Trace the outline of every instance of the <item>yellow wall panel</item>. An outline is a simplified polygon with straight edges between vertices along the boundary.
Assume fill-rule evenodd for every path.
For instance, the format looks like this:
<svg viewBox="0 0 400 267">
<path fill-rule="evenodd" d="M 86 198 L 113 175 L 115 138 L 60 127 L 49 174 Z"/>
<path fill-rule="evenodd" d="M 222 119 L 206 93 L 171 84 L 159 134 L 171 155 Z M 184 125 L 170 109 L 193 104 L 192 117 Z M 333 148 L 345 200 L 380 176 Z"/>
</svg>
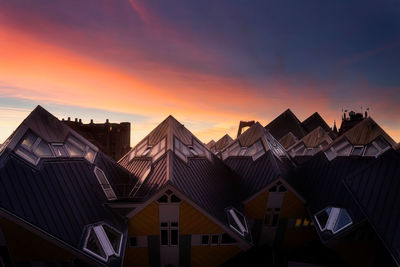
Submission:
<svg viewBox="0 0 400 267">
<path fill-rule="evenodd" d="M 308 213 L 306 209 L 305 205 L 293 192 L 289 191 L 285 194 L 283 201 L 281 209 L 280 218 L 304 218 L 308 217 Z"/>
<path fill-rule="evenodd" d="M 64 249 L 56 245 L 36 234 L 31 232 L 15 223 L 4 218 L 0 219 L 0 226 L 4 234 L 12 260 L 19 262 L 28 261 L 58 261 L 63 260 L 67 261 L 76 258 L 76 257 Z"/>
<path fill-rule="evenodd" d="M 153 202 L 150 204 L 130 219 L 129 224 L 128 232 L 128 236 L 132 236 L 155 235 L 159 235 L 159 220 L 158 203 Z"/>
<path fill-rule="evenodd" d="M 180 235 L 207 234 L 219 234 L 224 232 L 223 229 L 216 224 L 207 217 L 186 202 L 182 202 L 180 206 Z"/>
<path fill-rule="evenodd" d="M 220 265 L 227 261 L 241 251 L 237 246 L 195 246 L 191 248 L 191 267 L 204 266 L 211 267 Z"/>
<path fill-rule="evenodd" d="M 255 219 L 263 219 L 265 215 L 267 202 L 268 196 L 268 192 L 265 192 L 244 204 L 245 211 L 248 218 Z"/>
<path fill-rule="evenodd" d="M 136 266 L 145 267 L 149 266 L 148 249 L 146 248 L 127 248 L 125 252 L 125 255 L 124 262 L 123 266 Z"/>
</svg>

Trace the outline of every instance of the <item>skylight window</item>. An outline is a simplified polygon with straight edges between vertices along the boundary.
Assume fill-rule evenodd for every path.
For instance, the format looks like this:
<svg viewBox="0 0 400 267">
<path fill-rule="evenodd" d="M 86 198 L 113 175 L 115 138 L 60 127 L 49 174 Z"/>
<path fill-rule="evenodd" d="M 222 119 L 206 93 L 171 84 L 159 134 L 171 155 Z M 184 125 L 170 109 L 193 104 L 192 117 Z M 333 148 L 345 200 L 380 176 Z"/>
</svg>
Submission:
<svg viewBox="0 0 400 267">
<path fill-rule="evenodd" d="M 120 255 L 122 243 L 122 239 L 123 237 L 121 233 L 107 224 L 100 225 L 94 226 L 89 229 L 83 248 L 85 251 L 103 261 L 107 262 L 109 257 L 113 255 L 118 256 Z"/>
<path fill-rule="evenodd" d="M 63 145 L 64 144 L 52 144 L 52 148 L 54 152 L 56 157 L 68 157 L 68 154 Z"/>
<path fill-rule="evenodd" d="M 353 156 L 362 156 L 364 151 L 364 146 L 354 146 L 350 155 Z"/>
<path fill-rule="evenodd" d="M 231 208 L 227 210 L 228 219 L 230 227 L 238 233 L 243 236 L 245 236 L 247 233 L 248 235 L 248 229 L 246 220 L 244 216 L 235 209 L 233 208 Z"/>
<path fill-rule="evenodd" d="M 83 141 L 79 140 L 77 137 L 70 135 L 66 141 L 65 143 L 65 147 L 70 157 L 83 157 L 89 161 L 89 162 L 93 163 L 97 154 L 97 152 L 88 144 Z"/>
<path fill-rule="evenodd" d="M 314 217 L 317 223 L 320 230 L 323 231 L 328 230 L 335 234 L 340 231 L 344 229 L 352 224 L 352 220 L 350 216 L 346 210 L 342 208 L 330 207 L 328 207 L 323 210 L 317 213 Z"/>
<path fill-rule="evenodd" d="M 117 198 L 106 176 L 102 170 L 96 166 L 94 170 L 94 172 L 105 194 L 108 200 L 113 200 L 117 199 Z"/>
<path fill-rule="evenodd" d="M 131 191 L 129 195 L 131 197 L 135 197 L 136 194 L 139 190 L 141 186 L 145 180 L 149 175 L 151 171 L 151 165 L 150 165 L 141 176 L 140 178 L 135 185 Z"/>
<path fill-rule="evenodd" d="M 52 157 L 54 156 L 52 151 L 51 150 L 49 145 L 43 140 L 39 137 L 30 132 L 28 132 L 23 138 L 20 144 L 17 148 L 15 152 L 18 155 L 27 161 L 35 165 L 39 162 L 40 158 L 45 157 Z"/>
</svg>

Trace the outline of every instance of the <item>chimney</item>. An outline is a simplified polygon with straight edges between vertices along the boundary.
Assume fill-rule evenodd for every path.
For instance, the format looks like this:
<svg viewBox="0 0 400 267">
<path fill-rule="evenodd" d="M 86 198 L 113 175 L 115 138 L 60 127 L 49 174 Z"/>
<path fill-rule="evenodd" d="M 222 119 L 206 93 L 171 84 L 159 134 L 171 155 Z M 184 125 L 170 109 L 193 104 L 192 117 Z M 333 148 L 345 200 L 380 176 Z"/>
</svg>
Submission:
<svg viewBox="0 0 400 267">
<path fill-rule="evenodd" d="M 109 119 L 106 119 L 106 123 L 109 123 Z"/>
<path fill-rule="evenodd" d="M 82 119 L 79 119 L 79 123 L 82 124 Z"/>
<path fill-rule="evenodd" d="M 90 123 L 93 124 L 93 119 L 92 120 L 91 118 Z"/>
<path fill-rule="evenodd" d="M 72 118 L 68 117 L 68 121 L 72 120 L 70 119 Z"/>
<path fill-rule="evenodd" d="M 365 118 L 369 117 L 368 116 L 368 114 L 366 110 L 365 112 Z"/>
<path fill-rule="evenodd" d="M 78 122 L 78 118 L 75 118 L 75 122 Z"/>
</svg>

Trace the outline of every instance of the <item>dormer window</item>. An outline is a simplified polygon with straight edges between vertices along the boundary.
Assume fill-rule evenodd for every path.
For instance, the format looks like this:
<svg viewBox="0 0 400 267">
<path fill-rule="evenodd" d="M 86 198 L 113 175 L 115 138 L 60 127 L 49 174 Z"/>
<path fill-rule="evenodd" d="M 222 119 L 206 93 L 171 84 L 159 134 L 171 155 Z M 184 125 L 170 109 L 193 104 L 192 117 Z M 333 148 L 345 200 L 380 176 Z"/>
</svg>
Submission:
<svg viewBox="0 0 400 267">
<path fill-rule="evenodd" d="M 86 252 L 107 263 L 109 257 L 113 255 L 118 256 L 120 255 L 123 237 L 121 232 L 106 224 L 102 224 L 89 228 L 84 244 L 83 249 Z"/>
<path fill-rule="evenodd" d="M 248 234 L 248 229 L 246 220 L 244 216 L 235 209 L 233 208 L 229 208 L 228 210 L 227 208 L 228 221 L 231 228 L 241 235 L 244 236 Z"/>
<path fill-rule="evenodd" d="M 65 147 L 70 157 L 83 157 L 89 161 L 89 162 L 93 163 L 97 154 L 97 152 L 86 143 L 80 140 L 76 137 L 72 135 L 71 134 L 65 142 Z"/>
<path fill-rule="evenodd" d="M 53 154 L 51 150 L 49 145 L 43 140 L 39 137 L 30 132 L 27 132 L 23 138 L 20 144 L 15 151 L 15 153 L 27 161 L 35 165 L 37 165 L 40 159 L 40 158 L 47 157 L 53 157 Z"/>
<path fill-rule="evenodd" d="M 195 158 L 196 157 L 199 156 L 198 152 L 196 152 L 194 148 L 192 147 L 194 146 L 189 146 L 189 150 L 192 154 Z"/>
<path fill-rule="evenodd" d="M 94 172 L 108 200 L 116 200 L 117 198 L 105 174 L 101 169 L 96 166 L 94 169 Z"/>
<path fill-rule="evenodd" d="M 143 183 L 150 174 L 152 169 L 152 165 L 151 165 L 147 167 L 147 168 L 141 176 L 140 178 L 135 185 L 131 191 L 129 195 L 129 196 L 133 198 L 136 195 Z"/>
<path fill-rule="evenodd" d="M 314 217 L 317 223 L 320 230 L 320 231 L 324 231 L 328 230 L 335 234 L 340 231 L 344 229 L 352 224 L 352 220 L 350 216 L 346 210 L 342 208 L 332 207 L 328 207 L 314 215 Z"/>
<path fill-rule="evenodd" d="M 350 155 L 353 156 L 362 156 L 364 151 L 364 146 L 354 146 Z"/>
</svg>

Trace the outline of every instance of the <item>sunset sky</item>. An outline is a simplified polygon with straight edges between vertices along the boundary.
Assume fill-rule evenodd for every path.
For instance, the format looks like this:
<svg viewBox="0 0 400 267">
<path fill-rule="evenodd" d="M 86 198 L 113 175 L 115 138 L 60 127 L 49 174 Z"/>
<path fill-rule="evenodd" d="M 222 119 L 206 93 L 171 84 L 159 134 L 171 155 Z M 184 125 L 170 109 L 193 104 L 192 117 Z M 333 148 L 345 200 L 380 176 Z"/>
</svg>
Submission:
<svg viewBox="0 0 400 267">
<path fill-rule="evenodd" d="M 258 120 L 264 125 L 289 107 L 302 121 L 317 110 L 332 127 L 334 119 L 340 125 L 342 108 L 358 111 L 369 106 L 371 115 L 398 143 L 400 136 L 400 0 L 365 1 L 275 0 L 203 0 L 199 1 L 177 0 L 0 0 L 0 144 L 4 141 L 38 103 L 59 118 L 81 118 L 83 122 L 128 121 L 132 123 L 132 146 L 171 113 L 204 142 L 222 137 L 226 132 L 234 137 L 240 120 Z"/>
</svg>

